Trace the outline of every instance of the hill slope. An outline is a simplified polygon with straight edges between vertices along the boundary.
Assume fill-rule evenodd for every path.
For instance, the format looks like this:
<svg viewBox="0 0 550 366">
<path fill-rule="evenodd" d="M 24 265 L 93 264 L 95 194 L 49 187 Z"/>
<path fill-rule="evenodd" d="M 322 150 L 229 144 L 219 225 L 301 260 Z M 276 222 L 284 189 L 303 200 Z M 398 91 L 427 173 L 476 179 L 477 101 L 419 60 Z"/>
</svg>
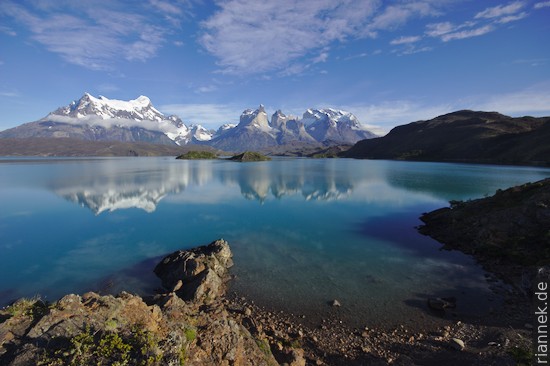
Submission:
<svg viewBox="0 0 550 366">
<path fill-rule="evenodd" d="M 525 164 L 550 165 L 550 117 L 526 117 L 514 118 L 494 112 L 482 112 L 462 110 L 437 117 L 431 120 L 414 122 L 394 128 L 384 137 L 360 141 L 342 156 L 354 158 L 385 159 L 487 163 L 500 164 Z"/>
</svg>

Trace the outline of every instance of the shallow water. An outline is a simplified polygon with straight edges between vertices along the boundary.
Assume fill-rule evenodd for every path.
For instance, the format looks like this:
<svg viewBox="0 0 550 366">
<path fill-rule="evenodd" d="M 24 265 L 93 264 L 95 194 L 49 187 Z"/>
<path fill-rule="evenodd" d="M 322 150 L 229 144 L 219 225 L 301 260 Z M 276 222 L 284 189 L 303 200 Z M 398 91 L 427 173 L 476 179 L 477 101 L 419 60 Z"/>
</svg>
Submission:
<svg viewBox="0 0 550 366">
<path fill-rule="evenodd" d="M 17 297 L 38 295 L 51 301 L 66 293 L 87 291 L 116 292 L 123 289 L 142 294 L 149 293 L 160 284 L 151 271 L 159 257 L 174 250 L 205 244 L 221 237 L 229 241 L 235 258 L 233 290 L 261 304 L 314 318 L 334 311 L 327 303 L 336 298 L 343 304 L 339 311 L 362 324 L 385 324 L 411 321 L 421 314 L 428 296 L 456 296 L 459 300 L 457 312 L 464 316 L 483 317 L 496 303 L 480 268 L 468 257 L 457 252 L 441 251 L 438 243 L 415 232 L 420 214 L 448 204 L 448 200 L 477 198 L 492 194 L 498 189 L 549 177 L 550 169 L 523 167 L 357 160 L 319 160 L 280 158 L 270 162 L 240 163 L 225 161 L 185 161 L 168 158 L 101 158 L 87 159 L 31 158 L 27 159 L 2 158 L 0 164 L 0 304 L 5 305 Z"/>
</svg>

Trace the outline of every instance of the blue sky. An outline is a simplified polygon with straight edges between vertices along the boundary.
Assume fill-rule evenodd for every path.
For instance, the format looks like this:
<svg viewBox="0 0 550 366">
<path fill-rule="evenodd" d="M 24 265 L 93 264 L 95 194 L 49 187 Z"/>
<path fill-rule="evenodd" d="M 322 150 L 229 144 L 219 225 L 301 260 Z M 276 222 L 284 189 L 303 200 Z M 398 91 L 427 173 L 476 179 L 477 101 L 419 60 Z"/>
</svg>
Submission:
<svg viewBox="0 0 550 366">
<path fill-rule="evenodd" d="M 287 114 L 301 115 L 307 108 L 333 107 L 353 112 L 363 124 L 370 125 L 378 132 L 386 132 L 393 126 L 461 109 L 492 110 L 511 115 L 550 115 L 550 0 L 493 1 L 489 0 L 340 0 L 280 0 L 276 1 L 232 0 L 211 1 L 191 0 L 168 1 L 164 0 L 0 0 L 0 130 L 38 119 L 88 92 L 114 99 L 130 100 L 142 95 L 150 97 L 156 108 L 167 114 L 177 114 L 187 123 L 198 123 L 214 128 L 225 122 L 237 122 L 242 110 L 264 104 L 269 114 L 280 108 Z"/>
</svg>

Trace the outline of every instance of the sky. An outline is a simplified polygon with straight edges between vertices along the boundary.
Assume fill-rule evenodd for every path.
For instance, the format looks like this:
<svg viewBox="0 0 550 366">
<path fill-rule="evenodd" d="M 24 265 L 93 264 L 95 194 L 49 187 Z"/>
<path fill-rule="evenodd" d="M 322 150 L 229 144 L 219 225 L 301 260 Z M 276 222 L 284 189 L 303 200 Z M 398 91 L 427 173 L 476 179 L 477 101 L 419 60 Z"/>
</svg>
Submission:
<svg viewBox="0 0 550 366">
<path fill-rule="evenodd" d="M 216 128 L 224 123 L 237 123 L 242 110 L 264 104 L 269 114 L 280 108 L 284 113 L 301 116 L 307 108 L 334 108 L 353 112 L 364 125 L 383 135 L 395 126 L 463 109 L 494 111 L 513 116 L 550 116 L 550 0 L 495 1 L 491 0 L 286 0 L 268 1 L 246 0 L 141 0 L 0 0 L 0 130 L 40 119 L 59 107 L 78 99 L 86 92 L 112 99 L 129 100 L 145 94 L 162 113 L 179 115 L 186 124 L 198 123 L 208 128 Z"/>
</svg>

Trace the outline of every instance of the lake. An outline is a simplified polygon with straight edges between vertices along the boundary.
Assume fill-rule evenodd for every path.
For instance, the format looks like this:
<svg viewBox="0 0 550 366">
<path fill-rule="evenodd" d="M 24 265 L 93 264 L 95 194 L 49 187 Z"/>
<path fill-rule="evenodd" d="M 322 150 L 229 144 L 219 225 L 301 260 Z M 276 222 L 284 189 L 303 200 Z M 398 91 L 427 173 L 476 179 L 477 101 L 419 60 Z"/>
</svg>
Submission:
<svg viewBox="0 0 550 366">
<path fill-rule="evenodd" d="M 482 317 L 500 303 L 480 267 L 469 257 L 455 251 L 441 251 L 439 243 L 416 232 L 421 213 L 448 205 L 449 200 L 479 198 L 511 186 L 550 177 L 550 168 L 366 160 L 277 158 L 270 162 L 238 163 L 227 161 L 186 161 L 165 157 L 158 158 L 0 158 L 0 304 L 5 305 L 17 298 L 37 295 L 52 301 L 67 293 L 82 293 L 91 290 L 112 294 L 124 290 L 141 294 L 151 293 L 161 285 L 151 270 L 162 256 L 176 250 L 206 244 L 218 238 L 228 239 L 234 254 L 232 291 L 270 308 L 304 315 L 313 320 L 334 311 L 329 304 L 335 298 L 342 304 L 340 311 L 358 324 L 380 325 L 412 322 L 423 316 L 426 300 L 429 296 L 457 296 L 457 312 L 464 317 Z"/>
</svg>

